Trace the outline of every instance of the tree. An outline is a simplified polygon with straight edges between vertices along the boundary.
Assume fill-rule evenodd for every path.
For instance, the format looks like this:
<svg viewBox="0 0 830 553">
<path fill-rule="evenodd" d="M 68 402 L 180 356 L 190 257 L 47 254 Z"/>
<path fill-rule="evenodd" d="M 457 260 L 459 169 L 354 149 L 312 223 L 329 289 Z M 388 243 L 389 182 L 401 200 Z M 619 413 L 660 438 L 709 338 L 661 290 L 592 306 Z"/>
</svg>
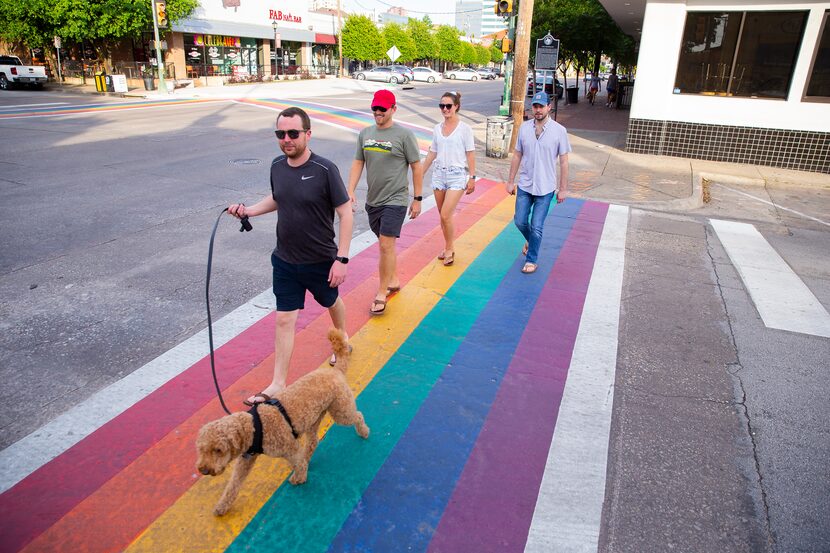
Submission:
<svg viewBox="0 0 830 553">
<path fill-rule="evenodd" d="M 448 25 L 441 25 L 435 33 L 436 50 L 434 54 L 435 58 L 453 63 L 462 63 L 462 44 L 459 38 L 459 29 Z"/>
<path fill-rule="evenodd" d="M 477 55 L 476 51 L 473 45 L 467 42 L 461 42 L 460 63 L 467 65 L 471 65 L 476 63 Z"/>
<path fill-rule="evenodd" d="M 501 43 L 498 40 L 498 47 L 495 42 L 489 50 L 490 61 L 494 63 L 500 63 L 504 60 L 504 55 L 500 48 Z"/>
<path fill-rule="evenodd" d="M 360 61 L 376 60 L 385 57 L 385 51 L 380 33 L 369 17 L 361 15 L 351 15 L 346 18 L 342 32 L 343 56 Z"/>
<path fill-rule="evenodd" d="M 490 51 L 485 47 L 479 44 L 474 45 L 476 55 L 476 59 L 475 64 L 482 66 L 487 65 L 490 61 Z"/>
<path fill-rule="evenodd" d="M 424 60 L 435 57 L 435 53 L 437 49 L 436 42 L 431 29 L 431 24 L 421 20 L 417 20 L 410 18 L 407 23 L 407 30 L 416 47 L 416 52 L 413 59 L 418 60 Z"/>
<path fill-rule="evenodd" d="M 396 46 L 401 53 L 400 57 L 396 61 L 402 63 L 406 63 L 415 60 L 418 52 L 416 45 L 408 32 L 400 25 L 391 21 L 385 25 L 382 31 L 383 40 L 385 45 L 384 52 L 387 52 L 392 46 Z"/>
<path fill-rule="evenodd" d="M 65 41 L 77 43 L 88 42 L 92 44 L 98 56 L 99 61 L 109 68 L 112 50 L 118 42 L 126 38 L 140 38 L 143 32 L 153 28 L 152 5 L 150 1 L 120 0 L 28 0 L 24 2 L 17 0 L 0 0 L 0 39 L 26 47 L 46 47 L 46 52 L 51 52 L 52 37 L 59 36 Z M 188 16 L 198 5 L 198 0 L 166 0 L 167 12 L 170 20 L 175 21 Z"/>
</svg>

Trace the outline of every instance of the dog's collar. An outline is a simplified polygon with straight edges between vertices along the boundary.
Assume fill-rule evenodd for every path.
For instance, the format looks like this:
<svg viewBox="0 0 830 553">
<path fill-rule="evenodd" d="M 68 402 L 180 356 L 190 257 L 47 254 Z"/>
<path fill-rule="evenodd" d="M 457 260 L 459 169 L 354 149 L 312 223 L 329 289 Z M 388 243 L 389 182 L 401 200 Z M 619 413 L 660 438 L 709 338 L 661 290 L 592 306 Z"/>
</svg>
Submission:
<svg viewBox="0 0 830 553">
<path fill-rule="evenodd" d="M 282 404 L 278 399 L 273 398 L 263 402 L 255 403 L 248 412 L 252 415 L 254 427 L 254 433 L 252 446 L 247 451 L 245 455 L 263 454 L 262 441 L 263 443 L 263 429 L 261 420 L 257 410 L 260 405 L 266 404 L 275 406 L 279 411 L 291 429 L 292 434 L 295 439 L 299 437 L 287 412 Z"/>
</svg>

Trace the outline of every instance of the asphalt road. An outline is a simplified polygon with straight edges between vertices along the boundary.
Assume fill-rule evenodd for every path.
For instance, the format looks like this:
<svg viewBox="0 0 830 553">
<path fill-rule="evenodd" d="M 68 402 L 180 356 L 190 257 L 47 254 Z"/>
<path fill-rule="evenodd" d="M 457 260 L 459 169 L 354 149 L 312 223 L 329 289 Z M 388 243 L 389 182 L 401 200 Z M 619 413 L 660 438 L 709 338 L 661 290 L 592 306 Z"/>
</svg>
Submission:
<svg viewBox="0 0 830 553">
<path fill-rule="evenodd" d="M 684 214 L 633 210 L 629 226 L 607 486 L 600 545 L 601 551 L 830 551 L 830 401 L 830 339 L 766 328 L 708 218 L 751 222 L 825 306 L 830 306 L 830 227 L 813 219 L 830 212 L 827 190 L 770 184 L 760 191 L 733 185 L 713 191 L 717 200 L 705 208 Z M 205 327 L 204 282 L 209 233 L 220 210 L 233 201 L 253 202 L 268 192 L 268 166 L 279 152 L 273 133 L 274 113 L 249 105 L 220 102 L 117 111 L 100 110 L 59 116 L 0 120 L 0 196 L 4 208 L 0 223 L 0 297 L 0 447 L 7 446 Z M 211 287 L 214 320 L 270 287 L 269 251 L 273 248 L 275 215 L 253 219 L 254 233 L 238 233 L 236 222 L 224 216 L 217 238 Z M 463 92 L 462 116 L 475 123 L 497 111 L 503 81 L 487 83 L 442 83 L 400 92 L 398 119 L 430 128 L 439 121 L 437 102 L 444 89 Z M 345 180 L 355 147 L 354 135 L 327 125 L 313 125 L 312 149 L 340 166 Z M 0 96 L 0 107 L 51 103 L 118 105 L 124 101 L 17 90 Z M 371 96 L 357 93 L 319 102 L 365 111 Z M 746 194 L 759 195 L 793 211 L 784 211 L 746 198 Z M 366 218 L 357 213 L 355 234 L 367 230 Z"/>
</svg>

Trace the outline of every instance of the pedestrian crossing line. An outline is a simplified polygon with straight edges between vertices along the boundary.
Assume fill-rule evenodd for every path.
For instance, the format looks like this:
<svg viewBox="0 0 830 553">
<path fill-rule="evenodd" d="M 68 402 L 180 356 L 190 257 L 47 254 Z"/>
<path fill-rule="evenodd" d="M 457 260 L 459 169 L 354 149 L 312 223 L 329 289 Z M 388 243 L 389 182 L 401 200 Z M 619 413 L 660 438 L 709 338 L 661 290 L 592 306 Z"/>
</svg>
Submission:
<svg viewBox="0 0 830 553">
<path fill-rule="evenodd" d="M 381 368 L 442 297 L 466 268 L 490 242 L 512 219 L 512 198 L 503 200 L 484 217 L 456 240 L 458 251 L 467 253 L 459 257 L 451 270 L 430 262 L 398 294 L 383 317 L 370 319 L 351 339 L 354 346 L 354 354 L 347 378 L 358 397 L 358 407 L 365 408 L 360 394 Z M 185 548 L 196 551 L 223 551 L 248 524 L 288 475 L 290 470 L 284 461 L 263 457 L 248 477 L 243 492 L 231 511 L 219 520 L 208 513 L 218 498 L 226 477 L 200 479 L 151 525 L 126 551 L 132 552 L 145 551 L 176 551 Z M 339 470 L 324 466 L 316 453 L 309 481 L 301 487 L 303 493 L 310 493 L 317 481 L 322 481 L 327 470 Z M 321 435 L 327 432 L 331 424 L 327 421 L 321 429 Z M 355 307 L 367 309 L 368 302 Z M 370 439 L 383 439 L 375 433 Z M 318 448 L 318 453 L 325 445 L 327 438 Z M 348 431 L 354 437 L 353 429 L 341 429 Z M 195 518 L 194 513 L 205 513 Z M 353 439 L 349 445 L 356 447 Z"/>
<path fill-rule="evenodd" d="M 711 224 L 745 286 L 765 326 L 776 329 L 830 338 L 830 314 L 798 276 L 752 224 L 710 219 Z"/>
<path fill-rule="evenodd" d="M 64 107 L 38 108 L 23 112 L 6 111 L 0 107 L 0 119 L 14 119 L 38 117 L 46 117 L 66 115 L 72 115 L 95 114 L 104 111 L 117 111 L 141 109 L 166 107 L 189 106 L 206 103 L 225 102 L 229 100 L 217 98 L 205 98 L 203 99 L 173 99 L 113 104 L 92 104 L 80 106 L 72 105 Z"/>
<path fill-rule="evenodd" d="M 0 498 L 2 525 L 9 543 L 16 539 L 24 543 L 49 528 L 32 543 L 32 551 L 38 551 L 48 543 L 51 550 L 59 549 L 56 544 L 66 544 L 65 551 L 96 550 L 91 543 L 100 544 L 102 551 L 120 550 L 192 485 L 193 443 L 199 427 L 220 412 L 208 375 L 209 369 L 204 353 L 206 339 L 200 343 L 203 359 L 181 375 L 71 450 L 71 455 L 59 457 L 26 482 Z M 235 405 L 269 381 L 273 363 L 273 316 L 267 316 L 240 334 L 226 346 L 217 350 L 218 375 L 227 401 Z M 399 258 L 399 271 L 404 286 L 416 271 L 432 261 L 441 239 L 437 212 L 432 210 L 405 224 L 399 243 L 404 250 Z M 369 317 L 363 308 L 369 305 L 377 287 L 377 243 L 364 251 L 354 250 L 348 279 L 340 289 L 350 310 L 356 309 L 360 316 L 349 316 L 350 332 L 356 331 Z M 327 313 L 313 301 L 309 301 L 298 322 L 298 337 L 292 365 L 308 369 L 319 365 L 326 356 L 325 330 L 331 325 Z M 505 198 L 496 183 L 483 182 L 479 190 L 463 199 L 456 217 L 459 233 L 467 230 Z M 55 478 L 61 478 L 65 491 L 57 498 L 47 493 Z M 105 447 L 111 451 L 106 465 L 100 465 L 100 450 Z M 293 368 L 289 376 L 292 380 L 302 374 Z M 141 432 L 135 432 L 135 420 L 140 420 Z M 247 357 L 259 364 L 247 374 L 252 364 Z M 316 322 L 312 332 L 301 331 Z M 13 508 L 26 503 L 27 511 Z M 50 529 L 50 524 L 62 516 L 61 520 Z M 124 496 L 130 496 L 133 501 L 123 502 Z M 189 459 L 171 463 L 171 459 Z"/>
<path fill-rule="evenodd" d="M 625 246 L 629 212 L 627 207 L 611 205 L 608 211 L 587 293 L 544 473 L 524 551 L 533 553 L 597 551 L 603 503 L 617 360 L 619 323 L 625 256 Z"/>
</svg>

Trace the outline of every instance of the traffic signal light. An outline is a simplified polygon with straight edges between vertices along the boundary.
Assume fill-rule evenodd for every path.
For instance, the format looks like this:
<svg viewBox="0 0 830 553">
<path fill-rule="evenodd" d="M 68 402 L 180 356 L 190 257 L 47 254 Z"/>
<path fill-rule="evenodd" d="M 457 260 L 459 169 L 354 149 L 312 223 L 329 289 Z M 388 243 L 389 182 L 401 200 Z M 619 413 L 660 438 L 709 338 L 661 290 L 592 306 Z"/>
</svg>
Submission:
<svg viewBox="0 0 830 553">
<path fill-rule="evenodd" d="M 512 42 L 510 39 L 506 37 L 502 39 L 501 48 L 502 53 L 507 53 L 511 51 L 512 49 Z"/>
<path fill-rule="evenodd" d="M 167 27 L 169 22 L 166 10 L 166 2 L 162 0 L 156 0 L 155 5 L 157 20 L 158 28 Z"/>
<path fill-rule="evenodd" d="M 498 0 L 495 4 L 495 13 L 498 15 L 507 15 L 513 13 L 513 0 Z"/>
</svg>

